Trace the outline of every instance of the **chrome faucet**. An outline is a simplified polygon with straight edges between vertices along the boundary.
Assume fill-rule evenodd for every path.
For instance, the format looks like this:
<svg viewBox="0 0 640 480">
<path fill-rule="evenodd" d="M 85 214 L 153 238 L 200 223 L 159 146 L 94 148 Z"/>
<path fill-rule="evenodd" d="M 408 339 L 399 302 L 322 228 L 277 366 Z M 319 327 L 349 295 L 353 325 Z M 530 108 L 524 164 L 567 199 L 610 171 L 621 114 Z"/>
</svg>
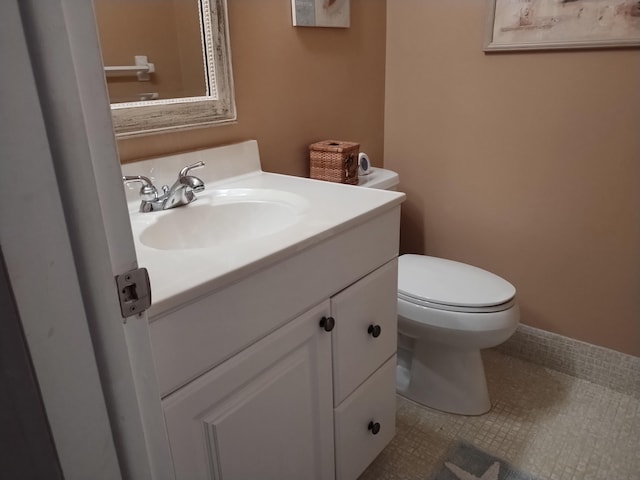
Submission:
<svg viewBox="0 0 640 480">
<path fill-rule="evenodd" d="M 142 186 L 139 193 L 141 201 L 139 212 L 147 212 L 161 210 L 161 205 L 159 202 L 159 198 L 157 190 L 149 178 L 141 175 L 137 175 L 133 176 L 123 176 L 122 178 L 125 184 L 136 182 L 140 182 Z"/>
<path fill-rule="evenodd" d="M 192 165 L 187 166 L 180 170 L 177 179 L 167 193 L 167 197 L 164 203 L 163 209 L 174 208 L 191 203 L 195 198 L 195 194 L 203 191 L 205 187 L 204 182 L 199 178 L 195 176 L 189 175 L 190 171 L 204 166 L 204 162 L 200 161 Z"/>
<path fill-rule="evenodd" d="M 206 186 L 200 178 L 189 174 L 190 171 L 205 166 L 204 162 L 201 161 L 185 167 L 180 170 L 177 179 L 171 187 L 164 185 L 162 188 L 162 195 L 158 195 L 158 191 L 149 178 L 141 175 L 127 176 L 122 176 L 124 183 L 139 182 L 143 184 L 140 190 L 141 205 L 139 210 L 142 212 L 149 212 L 169 209 L 189 204 L 196 199 L 195 193 L 202 192 Z"/>
</svg>

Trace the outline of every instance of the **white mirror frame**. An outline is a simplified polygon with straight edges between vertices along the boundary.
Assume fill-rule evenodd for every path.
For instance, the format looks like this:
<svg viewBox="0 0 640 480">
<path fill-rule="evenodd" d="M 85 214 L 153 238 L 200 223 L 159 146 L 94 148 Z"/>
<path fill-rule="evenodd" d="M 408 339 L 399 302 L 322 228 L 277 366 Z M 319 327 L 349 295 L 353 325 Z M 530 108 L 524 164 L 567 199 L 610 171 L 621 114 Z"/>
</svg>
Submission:
<svg viewBox="0 0 640 480">
<path fill-rule="evenodd" d="M 227 0 L 200 0 L 201 4 L 200 16 L 203 27 L 203 43 L 207 90 L 206 95 L 198 97 L 191 97 L 111 104 L 114 128 L 117 138 L 142 135 L 234 122 L 236 118 L 228 27 Z"/>
</svg>

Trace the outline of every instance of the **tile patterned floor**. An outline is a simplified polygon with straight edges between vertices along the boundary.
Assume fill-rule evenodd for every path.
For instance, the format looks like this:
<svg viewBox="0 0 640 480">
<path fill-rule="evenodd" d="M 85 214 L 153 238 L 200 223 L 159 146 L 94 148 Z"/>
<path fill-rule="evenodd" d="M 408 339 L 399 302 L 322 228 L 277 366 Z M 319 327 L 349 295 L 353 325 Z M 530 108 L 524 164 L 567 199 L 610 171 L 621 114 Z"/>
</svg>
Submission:
<svg viewBox="0 0 640 480">
<path fill-rule="evenodd" d="M 398 396 L 397 407 L 397 432 L 394 439 L 362 475 L 359 480 L 428 480 L 437 469 L 444 454 L 459 440 L 465 440 L 486 451 L 543 480 L 640 480 L 640 400 L 626 394 L 494 351 L 483 352 L 489 388 L 493 405 L 490 413 L 475 417 L 456 416 L 425 408 Z"/>
</svg>

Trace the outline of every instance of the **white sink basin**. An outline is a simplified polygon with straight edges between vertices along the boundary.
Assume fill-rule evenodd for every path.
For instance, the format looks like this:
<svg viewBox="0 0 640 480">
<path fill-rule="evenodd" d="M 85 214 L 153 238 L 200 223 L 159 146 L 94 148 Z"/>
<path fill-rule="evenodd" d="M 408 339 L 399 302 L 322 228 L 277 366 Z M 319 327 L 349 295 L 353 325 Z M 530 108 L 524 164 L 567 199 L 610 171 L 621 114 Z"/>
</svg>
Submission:
<svg viewBox="0 0 640 480">
<path fill-rule="evenodd" d="M 138 215 L 138 239 L 145 246 L 161 250 L 184 250 L 217 247 L 249 240 L 254 240 L 279 232 L 300 221 L 309 202 L 297 194 L 272 189 L 234 188 L 213 190 L 199 194 L 197 200 L 186 206 L 160 212 L 142 213 Z"/>
</svg>

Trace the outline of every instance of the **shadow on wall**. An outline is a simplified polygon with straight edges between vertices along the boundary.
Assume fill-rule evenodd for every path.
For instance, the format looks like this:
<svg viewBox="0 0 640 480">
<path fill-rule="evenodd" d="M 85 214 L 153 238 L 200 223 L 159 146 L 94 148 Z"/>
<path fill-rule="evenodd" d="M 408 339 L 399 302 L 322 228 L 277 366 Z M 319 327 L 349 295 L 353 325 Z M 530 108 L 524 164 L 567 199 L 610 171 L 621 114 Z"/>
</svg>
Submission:
<svg viewBox="0 0 640 480">
<path fill-rule="evenodd" d="M 400 254 L 410 253 L 421 254 L 425 254 L 424 217 L 419 207 L 410 201 L 410 192 L 405 192 L 407 195 L 407 200 L 402 204 L 401 213 L 400 246 Z M 400 188 L 399 191 L 405 191 Z"/>
</svg>

